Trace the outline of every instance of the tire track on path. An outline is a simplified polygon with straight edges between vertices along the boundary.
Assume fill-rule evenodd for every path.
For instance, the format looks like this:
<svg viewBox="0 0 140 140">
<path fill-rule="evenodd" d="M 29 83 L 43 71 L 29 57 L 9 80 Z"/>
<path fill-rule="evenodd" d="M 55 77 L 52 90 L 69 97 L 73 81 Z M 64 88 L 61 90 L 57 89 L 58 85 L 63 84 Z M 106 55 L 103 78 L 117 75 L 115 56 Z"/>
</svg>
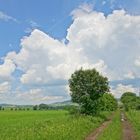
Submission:
<svg viewBox="0 0 140 140">
<path fill-rule="evenodd" d="M 115 113 L 114 112 L 112 116 L 111 114 L 111 118 L 110 116 L 107 121 L 104 122 L 96 129 L 86 138 L 84 139 L 87 140 L 97 140 L 97 138 L 103 131 L 112 121 L 112 117 L 113 118 Z"/>
<path fill-rule="evenodd" d="M 121 112 L 121 117 L 123 132 L 123 140 L 136 140 L 136 138 L 133 130 L 132 127 L 127 119 L 125 114 L 123 113 L 125 112 Z"/>
</svg>

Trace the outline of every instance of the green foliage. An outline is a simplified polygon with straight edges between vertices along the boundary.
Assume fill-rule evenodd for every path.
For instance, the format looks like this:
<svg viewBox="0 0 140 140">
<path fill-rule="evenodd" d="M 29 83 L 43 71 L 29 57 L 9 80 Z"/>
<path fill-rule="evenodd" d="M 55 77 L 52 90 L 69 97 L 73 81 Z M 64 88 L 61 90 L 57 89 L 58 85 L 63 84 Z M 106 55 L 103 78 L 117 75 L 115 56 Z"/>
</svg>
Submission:
<svg viewBox="0 0 140 140">
<path fill-rule="evenodd" d="M 126 111 L 128 111 L 130 109 L 134 109 L 139 110 L 140 108 L 140 97 L 137 97 L 135 93 L 129 92 L 125 92 L 121 97 L 121 101 L 124 105 Z"/>
<path fill-rule="evenodd" d="M 33 110 L 37 110 L 38 108 L 37 104 L 36 106 L 35 104 L 33 107 Z"/>
<path fill-rule="evenodd" d="M 117 101 L 112 94 L 106 93 L 99 99 L 99 105 L 98 105 L 100 109 L 100 110 L 105 111 L 115 111 L 116 110 L 118 106 Z"/>
<path fill-rule="evenodd" d="M 1 106 L 0 105 L 0 110 L 5 110 L 5 108 Z"/>
<path fill-rule="evenodd" d="M 121 96 L 121 100 L 122 102 L 126 102 L 126 100 L 130 100 L 129 99 L 134 97 L 135 99 L 136 95 L 137 94 L 130 92 L 126 92 L 122 94 L 124 95 Z"/>
<path fill-rule="evenodd" d="M 45 110 L 49 109 L 49 106 L 46 104 L 41 104 L 38 106 L 39 110 Z"/>
<path fill-rule="evenodd" d="M 79 106 L 71 106 L 71 108 L 70 106 L 68 110 L 71 115 L 80 115 L 80 110 Z"/>
<path fill-rule="evenodd" d="M 81 111 L 82 113 L 90 115 L 91 114 L 97 114 L 99 110 L 98 109 L 98 99 L 103 96 L 103 94 L 109 91 L 108 80 L 106 77 L 104 77 L 101 75 L 94 69 L 90 70 L 86 70 L 81 69 L 77 71 L 76 71 L 72 74 L 70 79 L 69 80 L 69 85 L 71 93 L 72 101 L 78 103 L 81 107 Z"/>
<path fill-rule="evenodd" d="M 140 97 L 137 97 L 136 102 L 136 110 L 140 110 Z"/>
</svg>

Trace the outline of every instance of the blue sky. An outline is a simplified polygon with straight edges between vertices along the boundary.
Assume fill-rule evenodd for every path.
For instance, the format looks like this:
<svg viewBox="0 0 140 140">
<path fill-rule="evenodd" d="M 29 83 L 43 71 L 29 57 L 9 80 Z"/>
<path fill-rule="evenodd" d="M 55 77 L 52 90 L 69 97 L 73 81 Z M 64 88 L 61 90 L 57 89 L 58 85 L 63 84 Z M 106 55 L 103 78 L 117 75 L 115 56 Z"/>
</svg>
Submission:
<svg viewBox="0 0 140 140">
<path fill-rule="evenodd" d="M 21 1 L 17 0 L 0 0 L 0 11 L 16 19 L 18 21 L 17 22 L 10 20 L 6 22 L 2 20 L 0 20 L 0 45 L 2 48 L 0 52 L 0 56 L 6 55 L 5 54 L 9 51 L 14 50 L 19 51 L 20 48 L 19 43 L 20 45 L 20 40 L 25 34 L 26 36 L 25 30 L 28 28 L 36 28 L 36 27 L 43 30 L 53 37 L 59 39 L 65 38 L 67 29 L 70 25 L 72 23 L 72 19 L 70 15 L 71 11 L 78 7 L 80 4 L 84 3 L 88 3 L 93 4 L 94 10 L 98 11 L 102 11 L 106 14 L 112 13 L 113 9 L 119 9 L 123 8 L 127 10 L 127 12 L 131 13 L 132 14 L 139 14 L 140 12 L 139 4 L 139 0 L 132 0 L 134 1 L 128 0 L 105 0 L 103 6 L 103 0 L 46 0 L 36 1 L 32 0 L 28 1 L 28 0 Z M 32 21 L 37 24 L 35 25 L 31 25 Z"/>
<path fill-rule="evenodd" d="M 61 60 L 61 59 L 65 59 L 64 54 L 67 53 L 70 55 L 72 50 L 69 51 L 61 49 L 62 57 L 56 57 L 58 54 L 58 50 L 53 49 L 53 51 L 46 49 L 47 53 L 44 54 L 42 48 L 36 52 L 33 50 L 33 54 L 27 53 L 31 56 L 26 60 L 21 60 L 18 55 L 25 56 L 20 52 L 24 50 L 28 51 L 33 49 L 31 48 L 29 49 L 28 45 L 33 46 L 39 42 L 45 40 L 41 47 L 46 43 L 46 47 L 51 41 L 50 47 L 56 45 L 61 46 L 65 45 L 66 47 L 70 46 L 74 47 L 79 45 L 85 38 L 81 31 L 84 30 L 80 26 L 84 23 L 83 28 L 92 29 L 93 34 L 90 34 L 88 39 L 86 39 L 88 45 L 91 43 L 98 47 L 100 45 L 105 46 L 91 39 L 95 33 L 94 25 L 90 25 L 84 21 L 85 16 L 89 17 L 89 21 L 94 22 L 94 19 L 99 18 L 92 13 L 98 13 L 98 15 L 102 17 L 99 13 L 103 13 L 105 18 L 109 19 L 104 25 L 102 21 L 96 23 L 97 28 L 101 24 L 101 28 L 110 21 L 109 16 L 112 15 L 111 23 L 115 25 L 111 30 L 113 35 L 120 41 L 117 45 L 124 48 L 113 50 L 108 48 L 96 51 L 91 47 L 82 44 L 81 51 L 83 48 L 84 54 L 72 54 L 75 62 L 77 62 L 74 67 L 83 66 L 93 66 L 104 65 L 104 67 L 98 70 L 112 77 L 111 81 L 121 80 L 114 77 L 119 77 L 123 73 L 124 78 L 120 79 L 123 81 L 130 77 L 133 81 L 139 79 L 139 61 L 140 57 L 137 53 L 140 42 L 138 37 L 131 36 L 132 41 L 129 44 L 136 46 L 132 51 L 129 46 L 127 53 L 125 50 L 128 49 L 123 44 L 129 37 L 125 35 L 129 33 L 139 35 L 138 31 L 139 28 L 136 26 L 139 21 L 140 9 L 140 0 L 67 0 L 29 0 L 20 1 L 18 0 L 0 0 L 0 56 L 1 60 L 0 63 L 2 67 L 0 71 L 1 72 L 5 71 L 5 77 L 1 73 L 0 88 L 1 86 L 0 92 L 9 91 L 6 93 L 1 93 L 0 102 L 5 102 L 26 104 L 30 104 L 43 102 L 48 103 L 53 102 L 59 100 L 66 100 L 70 98 L 67 93 L 68 89 L 61 86 L 66 86 L 68 77 L 65 75 L 65 66 L 68 67 L 70 62 Z M 41 84 L 29 82 L 26 76 L 31 77 L 32 73 L 40 72 L 38 65 L 43 69 L 47 69 L 48 73 L 44 70 L 45 75 L 38 75 L 38 79 L 43 81 Z M 118 93 L 117 88 L 128 89 L 133 91 L 137 91 L 138 85 L 136 88 L 133 84 L 134 82 L 125 85 L 121 83 L 113 87 L 113 91 Z M 120 69 L 124 64 L 114 65 L 114 63 L 119 63 L 123 58 L 123 54 L 130 55 L 130 51 L 133 57 L 129 56 L 124 59 L 125 63 L 126 67 Z M 116 35 L 114 29 L 117 25 L 125 31 Z M 117 51 L 111 62 L 107 52 Z M 122 23 L 116 24 L 114 20 L 115 16 L 121 17 Z M 87 57 L 84 64 L 78 59 L 80 59 L 79 55 L 84 55 Z M 41 64 L 33 62 L 32 59 L 35 60 L 37 55 L 41 61 L 47 61 L 45 62 L 40 62 Z M 125 26 L 129 22 L 133 25 L 128 30 L 124 30 Z M 121 11 L 125 11 L 125 13 L 112 13 L 116 10 Z M 56 65 L 54 69 L 58 70 L 58 75 L 51 69 Z M 126 19 L 125 14 L 129 15 L 133 19 Z M 74 37 L 78 39 L 81 34 L 79 41 L 80 43 L 75 42 Z M 73 34 L 75 29 L 79 35 L 78 37 Z M 138 29 L 135 32 L 130 29 L 135 27 L 137 27 Z M 63 65 L 64 71 L 63 73 L 59 68 Z M 27 66 L 27 63 L 29 58 L 32 61 Z M 56 59 L 55 61 L 51 61 L 50 57 Z M 35 94 L 35 100 L 30 97 Z M 132 68 L 134 64 L 133 62 L 138 66 L 133 68 Z M 57 78 L 49 75 L 53 73 Z M 136 16 L 135 22 L 131 23 Z M 68 39 L 68 46 L 65 43 Z M 28 40 L 22 38 L 26 36 Z M 106 42 L 110 46 L 111 42 Z M 16 54 L 7 54 L 13 52 Z M 51 84 L 54 87 L 47 86 Z M 40 101 L 36 99 L 41 97 Z M 50 77 L 45 79 L 44 76 Z M 106 31 L 106 28 L 102 29 Z M 100 30 L 96 31 L 100 33 Z M 93 51 L 93 54 L 89 54 Z M 130 63 L 128 66 L 126 63 Z M 92 57 L 93 61 L 90 60 Z M 88 47 L 84 50 L 85 47 Z M 29 98 L 29 100 L 25 99 Z"/>
</svg>

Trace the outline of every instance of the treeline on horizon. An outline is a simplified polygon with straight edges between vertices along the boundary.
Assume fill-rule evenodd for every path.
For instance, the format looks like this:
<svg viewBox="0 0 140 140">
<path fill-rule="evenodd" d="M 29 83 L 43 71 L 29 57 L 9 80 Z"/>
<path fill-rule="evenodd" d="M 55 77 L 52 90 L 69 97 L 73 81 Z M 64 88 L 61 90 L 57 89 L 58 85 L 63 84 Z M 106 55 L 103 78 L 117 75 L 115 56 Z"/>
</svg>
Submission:
<svg viewBox="0 0 140 140">
<path fill-rule="evenodd" d="M 18 111 L 18 110 L 20 111 L 24 111 L 28 110 L 26 111 L 31 110 L 63 110 L 61 109 L 66 110 L 70 110 L 72 108 L 76 107 L 76 105 L 57 105 L 55 106 L 47 104 L 42 103 L 38 105 L 32 105 L 28 107 L 20 105 L 19 105 L 12 107 L 8 106 L 10 107 L 0 106 L 0 110 L 5 110 Z"/>
</svg>

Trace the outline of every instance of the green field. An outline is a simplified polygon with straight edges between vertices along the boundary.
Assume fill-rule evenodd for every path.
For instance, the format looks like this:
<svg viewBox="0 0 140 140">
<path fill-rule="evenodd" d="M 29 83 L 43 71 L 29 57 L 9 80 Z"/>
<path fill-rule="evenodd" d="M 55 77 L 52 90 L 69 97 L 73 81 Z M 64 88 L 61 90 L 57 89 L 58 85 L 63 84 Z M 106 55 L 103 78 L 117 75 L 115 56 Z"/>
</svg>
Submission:
<svg viewBox="0 0 140 140">
<path fill-rule="evenodd" d="M 135 131 L 137 140 L 140 140 L 140 111 L 134 111 L 136 110 L 132 111 L 132 110 L 126 113 L 126 114 L 132 125 Z"/>
<path fill-rule="evenodd" d="M 107 116 L 111 113 L 103 113 L 100 117 L 82 116 L 77 116 L 68 115 L 70 114 L 66 111 L 62 111 L 58 110 L 60 111 L 0 111 L 0 140 L 81 140 L 85 138 L 90 132 L 96 128 L 105 120 L 105 116 Z"/>
<path fill-rule="evenodd" d="M 119 112 L 115 112 L 117 113 L 115 114 L 113 119 L 111 123 L 110 123 L 106 129 L 104 129 L 104 130 L 98 138 L 98 140 L 121 140 L 122 138 L 122 127 L 121 123 L 120 119 L 121 121 L 120 116 L 120 111 L 117 111 Z"/>
</svg>

